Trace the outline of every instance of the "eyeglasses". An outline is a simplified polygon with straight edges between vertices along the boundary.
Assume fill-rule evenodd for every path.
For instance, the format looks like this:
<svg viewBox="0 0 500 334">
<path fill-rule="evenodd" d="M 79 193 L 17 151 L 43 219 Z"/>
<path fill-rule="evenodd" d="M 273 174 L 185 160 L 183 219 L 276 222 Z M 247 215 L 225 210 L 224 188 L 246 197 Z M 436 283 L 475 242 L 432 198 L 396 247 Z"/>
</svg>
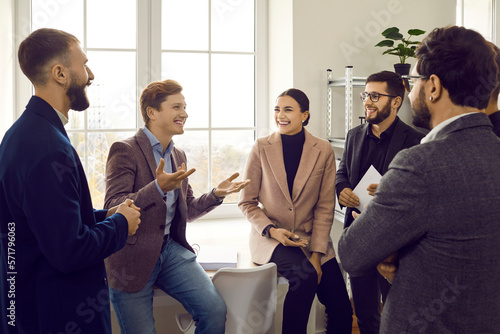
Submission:
<svg viewBox="0 0 500 334">
<path fill-rule="evenodd" d="M 415 83 L 415 80 L 420 79 L 427 79 L 428 77 L 429 76 L 421 75 L 402 75 L 401 78 L 403 79 L 403 83 L 407 91 L 410 92 L 411 90 L 411 85 L 412 87 Z"/>
<path fill-rule="evenodd" d="M 414 84 L 416 79 L 426 79 L 429 77 L 425 75 L 402 75 L 401 77 L 403 80 L 406 79 L 410 82 L 409 83 L 413 85 Z"/>
<path fill-rule="evenodd" d="M 369 96 L 372 102 L 378 102 L 380 97 L 381 96 L 385 96 L 393 98 L 398 96 L 387 95 L 387 94 L 376 93 L 372 93 L 362 92 L 361 94 L 360 92 L 360 97 L 363 103 L 364 102 L 368 99 Z"/>
</svg>

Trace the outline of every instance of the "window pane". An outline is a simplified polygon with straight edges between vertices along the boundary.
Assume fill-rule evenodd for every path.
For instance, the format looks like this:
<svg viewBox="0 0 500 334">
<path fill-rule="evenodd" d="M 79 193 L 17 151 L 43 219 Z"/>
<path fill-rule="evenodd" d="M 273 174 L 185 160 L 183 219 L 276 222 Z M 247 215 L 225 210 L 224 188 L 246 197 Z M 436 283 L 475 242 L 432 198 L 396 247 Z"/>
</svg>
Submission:
<svg viewBox="0 0 500 334">
<path fill-rule="evenodd" d="M 212 54 L 212 72 L 211 76 L 212 80 L 212 127 L 254 127 L 254 55 L 230 55 Z"/>
<path fill-rule="evenodd" d="M 105 170 L 109 149 L 112 143 L 132 136 L 135 132 L 100 132 L 98 133 L 88 133 L 88 140 L 87 154 L 88 158 L 88 169 L 86 173 L 87 178 L 94 208 L 99 209 L 103 208 L 105 192 Z M 75 143 L 72 144 L 76 146 Z"/>
<path fill-rule="evenodd" d="M 86 111 L 79 111 L 69 110 L 68 117 L 68 124 L 65 126 L 67 130 L 79 130 L 84 129 L 85 115 Z M 89 87 L 88 89 L 87 87 L 87 95 L 88 93 Z M 92 104 L 92 100 L 90 103 Z"/>
<path fill-rule="evenodd" d="M 83 39 L 84 35 L 83 30 L 83 0 L 63 1 L 31 0 L 32 12 L 31 25 L 33 31 L 42 28 L 51 28 L 63 30 L 74 35 L 83 43 Z"/>
<path fill-rule="evenodd" d="M 208 128 L 208 109 L 209 103 L 208 94 L 209 90 L 208 86 L 209 82 L 208 77 L 208 54 L 190 53 L 170 53 L 166 52 L 162 54 L 162 80 L 169 79 L 173 79 L 179 82 L 183 88 L 182 94 L 185 96 L 187 107 L 188 119 L 186 123 L 186 128 Z"/>
<path fill-rule="evenodd" d="M 120 129 L 135 128 L 137 123 L 136 120 L 137 100 L 136 93 L 136 56 L 135 52 L 119 52 L 89 51 L 87 54 L 89 61 L 89 68 L 94 72 L 95 79 L 92 84 L 88 89 L 88 94 L 91 105 L 88 110 L 88 129 Z"/>
<path fill-rule="evenodd" d="M 84 158 L 85 160 L 85 134 L 82 132 L 71 132 L 73 133 L 68 133 L 68 136 L 72 144 L 80 158 L 81 161 L 85 168 Z"/>
<path fill-rule="evenodd" d="M 211 47 L 212 51 L 229 51 L 254 52 L 254 0 L 239 0 L 237 1 L 212 1 L 211 34 Z"/>
<path fill-rule="evenodd" d="M 208 185 L 209 150 L 208 145 L 208 131 L 186 131 L 184 134 L 172 137 L 176 147 L 185 151 L 187 158 L 187 169 L 195 168 L 196 172 L 189 177 L 189 183 L 193 190 L 195 197 L 198 197 L 205 193 L 209 190 Z"/>
<path fill-rule="evenodd" d="M 177 50 L 208 50 L 208 1 L 204 0 L 191 0 L 187 1 L 171 0 L 162 0 L 162 49 Z"/>
<path fill-rule="evenodd" d="M 136 49 L 136 0 L 122 0 L 118 2 L 114 0 L 87 0 L 87 48 L 123 48 Z"/>
<path fill-rule="evenodd" d="M 473 29 L 477 31 L 482 34 L 485 39 L 492 41 L 492 0 L 464 0 L 464 20 L 463 25 L 468 28 Z"/>
<path fill-rule="evenodd" d="M 219 183 L 236 172 L 240 172 L 240 176 L 237 180 L 242 180 L 243 173 L 247 157 L 254 142 L 254 130 L 239 130 L 237 131 L 212 131 L 212 187 L 216 187 Z M 226 197 L 224 203 L 234 203 L 238 202 L 238 194 L 233 194 Z"/>
</svg>

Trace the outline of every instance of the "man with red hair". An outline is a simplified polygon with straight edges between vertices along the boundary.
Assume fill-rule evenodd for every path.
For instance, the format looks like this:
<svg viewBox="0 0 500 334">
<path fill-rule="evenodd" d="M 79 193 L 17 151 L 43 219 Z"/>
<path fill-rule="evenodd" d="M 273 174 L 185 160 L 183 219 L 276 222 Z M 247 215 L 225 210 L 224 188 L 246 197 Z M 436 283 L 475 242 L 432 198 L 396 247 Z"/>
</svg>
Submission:
<svg viewBox="0 0 500 334">
<path fill-rule="evenodd" d="M 105 260 L 110 280 L 110 298 L 115 309 L 122 333 L 155 334 L 152 304 L 154 286 L 158 287 L 181 302 L 185 308 L 193 317 L 200 333 L 225 333 L 226 310 L 225 303 L 203 269 L 196 261 L 196 255 L 186 239 L 186 222 L 195 220 L 219 206 L 226 195 L 237 192 L 247 185 L 249 181 L 232 182 L 239 174 L 235 173 L 210 192 L 195 198 L 187 177 L 196 170 L 186 170 L 186 154 L 174 145 L 173 136 L 183 134 L 186 120 L 188 116 L 181 85 L 172 79 L 150 83 L 142 92 L 140 100 L 141 111 L 145 124 L 133 137 L 114 143 L 110 149 L 107 165 L 105 207 L 111 207 L 126 199 L 132 199 L 143 211 L 141 230 L 137 234 L 129 238 L 125 247 Z"/>
</svg>

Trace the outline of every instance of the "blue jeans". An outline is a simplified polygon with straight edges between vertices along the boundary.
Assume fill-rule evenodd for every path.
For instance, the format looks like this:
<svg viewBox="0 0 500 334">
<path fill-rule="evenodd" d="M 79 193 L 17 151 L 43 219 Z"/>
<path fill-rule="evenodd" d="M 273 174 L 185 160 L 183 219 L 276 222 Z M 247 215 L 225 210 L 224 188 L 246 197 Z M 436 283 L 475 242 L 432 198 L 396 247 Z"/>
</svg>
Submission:
<svg viewBox="0 0 500 334">
<path fill-rule="evenodd" d="M 130 293 L 110 288 L 110 299 L 115 310 L 122 334 L 152 334 L 156 333 L 154 326 L 153 309 L 153 286 L 158 287 L 180 302 L 191 315 L 196 323 L 196 334 L 223 334 L 225 330 L 226 310 L 225 302 L 203 269 L 196 260 L 196 255 L 170 238 L 163 246 L 160 256 L 149 280 L 141 291 Z"/>
</svg>

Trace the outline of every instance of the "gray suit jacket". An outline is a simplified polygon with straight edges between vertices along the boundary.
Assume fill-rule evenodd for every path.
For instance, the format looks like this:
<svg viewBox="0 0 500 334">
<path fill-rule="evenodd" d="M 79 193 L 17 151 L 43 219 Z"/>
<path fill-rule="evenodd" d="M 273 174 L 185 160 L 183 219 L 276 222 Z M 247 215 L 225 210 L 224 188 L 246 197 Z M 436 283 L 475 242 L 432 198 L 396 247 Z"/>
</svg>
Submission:
<svg viewBox="0 0 500 334">
<path fill-rule="evenodd" d="M 105 207 L 110 208 L 121 203 L 127 198 L 133 199 L 136 205 L 141 208 L 141 223 L 135 235 L 128 237 L 125 247 L 105 260 L 109 283 L 112 288 L 130 292 L 135 292 L 141 290 L 149 278 L 156 264 L 162 247 L 165 227 L 166 209 L 165 202 L 159 192 L 154 181 L 156 177 L 156 164 L 150 142 L 144 132 L 140 128 L 134 136 L 122 141 L 113 143 L 109 153 L 106 170 L 106 186 Z M 186 222 L 195 220 L 212 210 L 220 204 L 210 193 L 205 194 L 198 198 L 194 198 L 192 190 L 187 179 L 182 182 L 179 192 L 176 211 L 170 230 L 170 235 L 173 239 L 186 248 L 193 251 L 185 237 Z M 187 166 L 185 153 L 181 150 L 174 147 L 172 151 L 172 162 L 174 166 L 179 166 L 185 162 Z"/>
<path fill-rule="evenodd" d="M 343 234 L 339 242 L 339 257 L 345 270 L 355 276 L 376 265 L 391 254 L 399 250 L 399 267 L 384 308 L 381 324 L 381 333 L 497 333 L 500 319 L 500 141 L 491 130 L 491 124 L 484 113 L 475 113 L 461 118 L 449 124 L 439 132 L 435 140 L 404 150 L 397 154 L 381 181 L 375 196 L 366 209 Z"/>
</svg>

